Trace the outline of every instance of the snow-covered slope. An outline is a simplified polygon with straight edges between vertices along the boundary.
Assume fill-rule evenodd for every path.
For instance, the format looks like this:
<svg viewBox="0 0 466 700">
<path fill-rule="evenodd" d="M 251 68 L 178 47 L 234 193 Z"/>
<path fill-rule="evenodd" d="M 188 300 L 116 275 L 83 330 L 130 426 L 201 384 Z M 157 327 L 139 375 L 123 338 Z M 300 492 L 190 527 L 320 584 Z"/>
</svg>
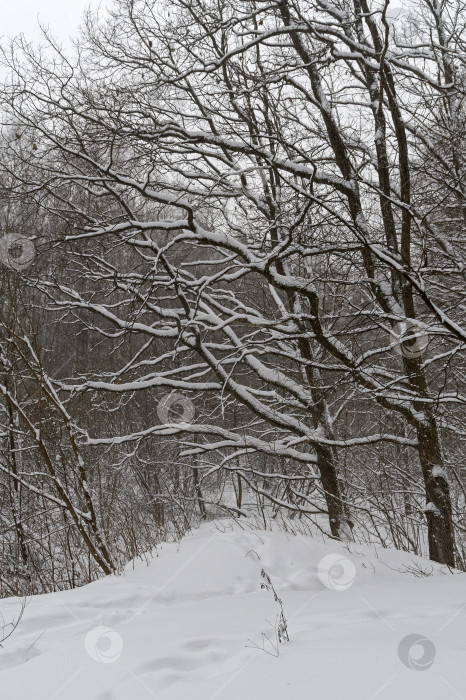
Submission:
<svg viewBox="0 0 466 700">
<path fill-rule="evenodd" d="M 429 578 L 418 573 L 433 570 L 429 562 L 400 552 L 374 549 L 352 544 L 347 547 L 317 538 L 240 528 L 228 522 L 204 525 L 180 543 L 163 545 L 148 566 L 138 561 L 124 576 L 108 578 L 74 591 L 34 597 L 29 603 L 19 627 L 0 651 L 0 695 L 3 700 L 233 700 L 361 700 L 456 699 L 466 697 L 466 575 L 444 573 L 438 566 Z M 291 641 L 276 647 L 275 628 L 279 608 L 272 591 L 262 587 L 261 569 L 265 569 L 283 603 Z M 14 616 L 19 603 L 11 599 L 0 601 L 0 611 L 6 619 Z"/>
</svg>

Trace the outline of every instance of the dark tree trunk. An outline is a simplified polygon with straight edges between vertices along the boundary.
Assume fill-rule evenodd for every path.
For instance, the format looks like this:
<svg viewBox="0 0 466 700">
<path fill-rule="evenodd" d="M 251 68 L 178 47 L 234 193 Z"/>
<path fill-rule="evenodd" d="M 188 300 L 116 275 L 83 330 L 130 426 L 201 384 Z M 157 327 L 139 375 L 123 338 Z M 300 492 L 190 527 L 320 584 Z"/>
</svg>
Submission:
<svg viewBox="0 0 466 700">
<path fill-rule="evenodd" d="M 453 567 L 455 566 L 455 542 L 450 491 L 446 476 L 442 467 L 442 460 L 436 424 L 433 417 L 429 417 L 426 425 L 420 425 L 417 430 L 417 435 L 419 443 L 419 455 L 425 486 L 427 506 L 426 512 L 428 531 L 429 556 L 431 560 Z"/>
<path fill-rule="evenodd" d="M 202 519 L 205 519 L 207 514 L 205 505 L 200 484 L 199 475 L 199 468 L 193 468 L 193 474 L 195 491 L 199 509 Z"/>
</svg>

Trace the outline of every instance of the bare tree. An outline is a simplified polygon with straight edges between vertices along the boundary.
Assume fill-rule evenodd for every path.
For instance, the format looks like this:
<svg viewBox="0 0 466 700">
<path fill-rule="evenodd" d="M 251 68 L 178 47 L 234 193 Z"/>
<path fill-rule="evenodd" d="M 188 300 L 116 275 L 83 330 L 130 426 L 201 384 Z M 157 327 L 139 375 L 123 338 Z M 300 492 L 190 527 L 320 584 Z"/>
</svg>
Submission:
<svg viewBox="0 0 466 700">
<path fill-rule="evenodd" d="M 96 394 L 122 408 L 128 401 L 151 401 L 155 391 L 184 392 L 198 406 L 197 420 L 159 420 L 152 411 L 138 417 L 138 426 L 123 425 L 117 434 L 77 419 L 80 444 L 113 448 L 117 443 L 137 452 L 157 437 L 183 436 L 182 458 L 212 457 L 212 470 L 233 468 L 248 487 L 278 507 L 309 515 L 327 512 L 334 537 L 348 536 L 352 522 L 373 522 L 374 511 L 360 482 L 372 472 L 366 461 L 375 447 L 383 455 L 396 448 L 403 456 L 404 479 L 416 479 L 407 466 L 414 458 L 423 486 L 430 558 L 450 566 L 462 563 L 454 531 L 462 532 L 464 479 L 445 456 L 453 423 L 465 414 L 461 373 L 464 368 L 464 220 L 454 240 L 433 202 L 445 204 L 451 197 L 464 212 L 464 172 L 461 135 L 464 63 L 463 3 L 421 4 L 398 26 L 390 16 L 390 3 L 306 1 L 244 2 L 239 9 L 227 2 L 177 0 L 165 8 L 149 0 L 120 0 L 103 23 L 90 15 L 75 65 L 56 48 L 53 62 L 18 44 L 6 58 L 12 77 L 4 92 L 10 127 L 19 125 L 19 138 L 8 139 L 9 160 L 25 167 L 6 168 L 11 195 L 34 194 L 48 214 L 69 223 L 57 241 L 66 248 L 70 279 L 42 276 L 35 283 L 53 311 L 83 317 L 91 334 L 119 350 L 111 369 L 98 362 L 87 375 L 50 379 L 50 392 L 83 400 Z M 251 457 L 259 455 L 287 467 L 268 472 Z M 347 469 L 347 455 L 361 455 L 361 469 Z M 438 162 L 447 177 L 435 178 Z M 280 483 L 279 492 L 263 484 Z"/>
</svg>

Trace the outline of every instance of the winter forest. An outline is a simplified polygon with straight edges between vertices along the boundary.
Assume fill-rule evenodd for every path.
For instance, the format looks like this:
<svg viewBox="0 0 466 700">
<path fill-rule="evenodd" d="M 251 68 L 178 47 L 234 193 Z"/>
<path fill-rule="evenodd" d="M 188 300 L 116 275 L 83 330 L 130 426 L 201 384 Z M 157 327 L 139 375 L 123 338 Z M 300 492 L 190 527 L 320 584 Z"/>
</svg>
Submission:
<svg viewBox="0 0 466 700">
<path fill-rule="evenodd" d="M 237 563 L 260 566 L 254 590 L 265 589 L 278 653 L 259 654 L 258 677 L 270 674 L 273 663 L 292 663 L 293 629 L 286 619 L 286 591 L 293 580 L 260 562 L 280 549 L 280 563 L 303 538 L 326 553 L 342 551 L 351 563 L 362 552 L 388 571 L 378 582 L 386 606 L 396 607 L 398 581 L 431 611 L 441 598 L 456 621 L 454 671 L 441 671 L 452 688 L 398 665 L 414 685 L 382 690 L 379 698 L 461 698 L 466 686 L 463 655 L 466 554 L 466 2 L 457 0 L 275 0 L 112 0 L 104 10 L 87 12 L 69 50 L 45 30 L 39 45 L 21 36 L 2 45 L 0 167 L 0 599 L 17 605 L 0 613 L 0 671 L 10 668 L 6 652 L 29 646 L 21 637 L 36 600 L 77 601 L 87 591 L 130 590 L 148 570 L 157 577 L 158 547 L 177 547 L 220 523 L 226 538 L 204 568 L 229 568 L 228 549 L 241 537 L 252 538 Z M 220 681 L 205 690 L 188 675 L 183 684 L 157 683 L 147 674 L 125 688 L 66 689 L 56 696 L 84 700 L 164 698 L 328 699 L 345 696 L 319 686 L 314 696 L 299 686 L 219 690 Z M 21 690 L 13 680 L 6 700 L 55 697 L 51 691 Z M 350 700 L 376 698 L 377 683 L 369 691 L 345 691 Z M 48 640 L 33 642 L 48 625 L 44 621 L 29 638 L 35 655 Z M 295 658 L 307 672 L 305 647 Z M 247 633 L 238 645 L 247 659 Z M 256 530 L 269 554 L 258 551 Z M 295 550 L 304 573 L 306 556 Z"/>
</svg>

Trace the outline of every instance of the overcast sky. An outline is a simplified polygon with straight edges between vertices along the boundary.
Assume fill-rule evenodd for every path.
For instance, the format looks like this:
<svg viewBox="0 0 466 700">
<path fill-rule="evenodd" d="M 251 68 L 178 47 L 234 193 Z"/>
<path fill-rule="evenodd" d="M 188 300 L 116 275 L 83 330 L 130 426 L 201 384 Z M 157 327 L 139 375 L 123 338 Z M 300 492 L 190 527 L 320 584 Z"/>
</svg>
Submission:
<svg viewBox="0 0 466 700">
<path fill-rule="evenodd" d="M 2 39 L 15 36 L 20 33 L 24 33 L 27 38 L 34 41 L 40 40 L 40 31 L 38 27 L 38 18 L 43 23 L 50 26 L 54 35 L 65 44 L 70 36 L 75 34 L 80 22 L 83 11 L 88 5 L 97 6 L 98 2 L 89 0 L 2 0 L 0 35 Z M 108 2 L 101 2 L 104 7 Z"/>
</svg>

